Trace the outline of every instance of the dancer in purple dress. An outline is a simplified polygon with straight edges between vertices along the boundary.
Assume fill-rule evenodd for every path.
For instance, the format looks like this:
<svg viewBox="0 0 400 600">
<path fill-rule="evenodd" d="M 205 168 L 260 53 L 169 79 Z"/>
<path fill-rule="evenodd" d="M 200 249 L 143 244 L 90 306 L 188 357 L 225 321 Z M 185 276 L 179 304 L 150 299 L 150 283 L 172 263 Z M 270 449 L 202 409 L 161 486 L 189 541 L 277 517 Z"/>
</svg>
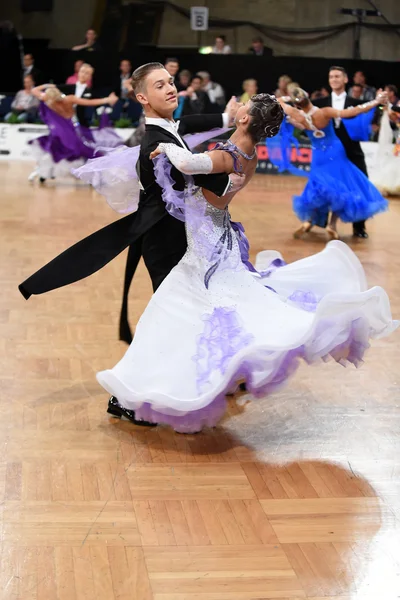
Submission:
<svg viewBox="0 0 400 600">
<path fill-rule="evenodd" d="M 106 147 L 113 148 L 123 143 L 122 139 L 110 128 L 104 126 L 104 121 L 107 117 L 104 112 L 103 121 L 98 129 L 91 130 L 80 125 L 75 113 L 75 106 L 97 107 L 106 104 L 113 105 L 118 99 L 114 92 L 105 98 L 91 99 L 80 98 L 74 95 L 63 95 L 54 84 L 45 84 L 32 89 L 32 94 L 41 100 L 39 111 L 42 120 L 49 128 L 49 133 L 30 142 L 37 162 L 37 168 L 29 175 L 29 181 L 34 181 L 37 176 L 42 184 L 48 178 L 63 174 L 68 174 L 72 168 L 80 166 L 87 160 L 94 157 L 99 148 Z"/>
</svg>

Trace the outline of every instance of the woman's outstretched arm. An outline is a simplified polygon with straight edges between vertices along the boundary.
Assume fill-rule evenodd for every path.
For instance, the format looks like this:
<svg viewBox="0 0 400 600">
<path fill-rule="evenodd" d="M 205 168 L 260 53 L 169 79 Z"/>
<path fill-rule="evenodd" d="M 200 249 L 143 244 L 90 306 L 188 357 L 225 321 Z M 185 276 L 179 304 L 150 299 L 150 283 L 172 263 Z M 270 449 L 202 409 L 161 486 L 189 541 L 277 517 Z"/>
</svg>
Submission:
<svg viewBox="0 0 400 600">
<path fill-rule="evenodd" d="M 385 93 L 379 90 L 375 99 L 376 100 L 371 101 L 341 110 L 338 110 L 330 107 L 326 107 L 321 110 L 323 113 L 331 118 L 354 118 L 360 114 L 368 112 L 376 107 L 381 104 L 385 104 L 387 100 Z"/>
<path fill-rule="evenodd" d="M 231 155 L 224 151 L 218 150 L 207 153 L 193 154 L 188 150 L 172 143 L 161 143 L 150 155 L 150 159 L 153 159 L 160 154 L 165 153 L 172 164 L 181 172 L 188 175 L 218 173 L 225 173 L 229 174 L 234 172 L 234 168 L 233 159 Z"/>
</svg>

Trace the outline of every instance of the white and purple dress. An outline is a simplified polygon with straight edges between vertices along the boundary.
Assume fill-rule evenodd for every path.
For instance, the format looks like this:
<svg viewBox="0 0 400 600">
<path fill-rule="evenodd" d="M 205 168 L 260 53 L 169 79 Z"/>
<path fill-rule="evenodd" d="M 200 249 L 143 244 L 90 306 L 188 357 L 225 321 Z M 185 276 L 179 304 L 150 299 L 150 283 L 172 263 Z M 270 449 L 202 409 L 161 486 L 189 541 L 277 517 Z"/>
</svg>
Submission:
<svg viewBox="0 0 400 600">
<path fill-rule="evenodd" d="M 39 110 L 41 119 L 49 127 L 49 133 L 31 141 L 34 156 L 38 166 L 37 170 L 39 176 L 45 179 L 70 173 L 72 168 L 77 168 L 97 155 L 101 155 L 101 149 L 115 148 L 123 144 L 123 140 L 118 135 L 109 125 L 109 121 L 106 111 L 101 115 L 99 128 L 90 129 L 81 125 L 75 115 L 69 119 L 60 115 L 47 106 L 44 102 L 41 102 Z"/>
<path fill-rule="evenodd" d="M 248 244 L 241 225 L 231 222 L 228 209 L 221 210 L 207 203 L 201 189 L 193 186 L 190 179 L 184 192 L 175 192 L 169 172 L 171 165 L 164 155 L 156 159 L 155 173 L 169 212 L 186 223 L 188 251 L 154 294 L 138 323 L 133 341 L 122 359 L 112 368 L 96 374 L 99 383 L 125 407 L 134 411 L 137 419 L 169 425 L 179 432 L 196 432 L 207 426 L 215 426 L 226 411 L 226 394 L 234 390 L 238 382 L 245 380 L 249 393 L 259 397 L 273 392 L 286 382 L 303 359 L 308 364 L 333 357 L 338 363 L 359 365 L 371 339 L 387 336 L 400 324 L 392 319 L 388 296 L 382 287 L 368 288 L 363 269 L 357 257 L 345 243 L 331 241 L 322 252 L 287 265 L 279 253 L 266 251 L 259 254 L 254 268 L 248 261 Z"/>
</svg>

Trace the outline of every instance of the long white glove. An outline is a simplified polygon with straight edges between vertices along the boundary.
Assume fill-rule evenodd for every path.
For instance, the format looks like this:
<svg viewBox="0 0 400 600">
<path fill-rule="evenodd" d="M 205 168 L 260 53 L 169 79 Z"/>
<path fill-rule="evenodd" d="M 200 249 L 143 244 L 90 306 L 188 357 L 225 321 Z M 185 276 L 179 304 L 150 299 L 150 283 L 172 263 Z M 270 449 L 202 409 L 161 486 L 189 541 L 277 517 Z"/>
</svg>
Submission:
<svg viewBox="0 0 400 600">
<path fill-rule="evenodd" d="M 188 175 L 199 174 L 209 174 L 212 172 L 213 164 L 211 159 L 208 154 L 204 153 L 197 154 L 193 154 L 188 150 L 186 149 L 171 143 L 160 143 L 157 149 L 157 151 L 165 153 L 170 161 L 180 172 Z"/>
</svg>

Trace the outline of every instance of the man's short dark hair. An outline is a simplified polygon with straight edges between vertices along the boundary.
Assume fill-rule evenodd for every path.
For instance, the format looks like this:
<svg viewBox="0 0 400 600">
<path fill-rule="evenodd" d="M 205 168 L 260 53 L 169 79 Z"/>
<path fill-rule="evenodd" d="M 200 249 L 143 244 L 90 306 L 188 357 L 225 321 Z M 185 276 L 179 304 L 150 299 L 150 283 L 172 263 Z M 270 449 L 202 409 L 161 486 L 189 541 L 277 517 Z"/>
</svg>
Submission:
<svg viewBox="0 0 400 600">
<path fill-rule="evenodd" d="M 259 37 L 261 36 L 257 36 L 252 39 L 252 43 L 259 43 L 263 44 L 264 42 L 263 38 Z"/>
<path fill-rule="evenodd" d="M 216 35 L 216 38 L 214 39 L 222 39 L 225 44 L 226 41 L 226 36 L 224 35 Z"/>
<path fill-rule="evenodd" d="M 363 89 L 363 86 L 360 84 L 355 83 L 351 86 L 354 88 L 359 88 Z"/>
<path fill-rule="evenodd" d="M 388 90 L 392 92 L 397 96 L 398 94 L 398 88 L 393 84 L 389 84 L 385 86 Z"/>
<path fill-rule="evenodd" d="M 343 67 L 339 66 L 331 66 L 329 69 L 329 73 L 334 70 L 340 71 L 341 72 L 345 75 L 347 76 L 347 72 L 346 71 Z"/>
<path fill-rule="evenodd" d="M 175 57 L 170 57 L 166 59 L 165 64 L 166 65 L 170 63 L 178 63 L 179 65 L 179 60 Z"/>
<path fill-rule="evenodd" d="M 133 72 L 132 79 L 132 86 L 135 94 L 144 90 L 144 84 L 147 77 L 152 71 L 160 69 L 164 69 L 164 65 L 158 62 L 150 62 L 152 63 L 147 63 L 139 67 Z"/>
<path fill-rule="evenodd" d="M 203 81 L 203 77 L 200 75 L 197 74 L 193 76 L 191 80 L 192 83 L 194 79 L 199 79 L 202 83 Z"/>
</svg>

